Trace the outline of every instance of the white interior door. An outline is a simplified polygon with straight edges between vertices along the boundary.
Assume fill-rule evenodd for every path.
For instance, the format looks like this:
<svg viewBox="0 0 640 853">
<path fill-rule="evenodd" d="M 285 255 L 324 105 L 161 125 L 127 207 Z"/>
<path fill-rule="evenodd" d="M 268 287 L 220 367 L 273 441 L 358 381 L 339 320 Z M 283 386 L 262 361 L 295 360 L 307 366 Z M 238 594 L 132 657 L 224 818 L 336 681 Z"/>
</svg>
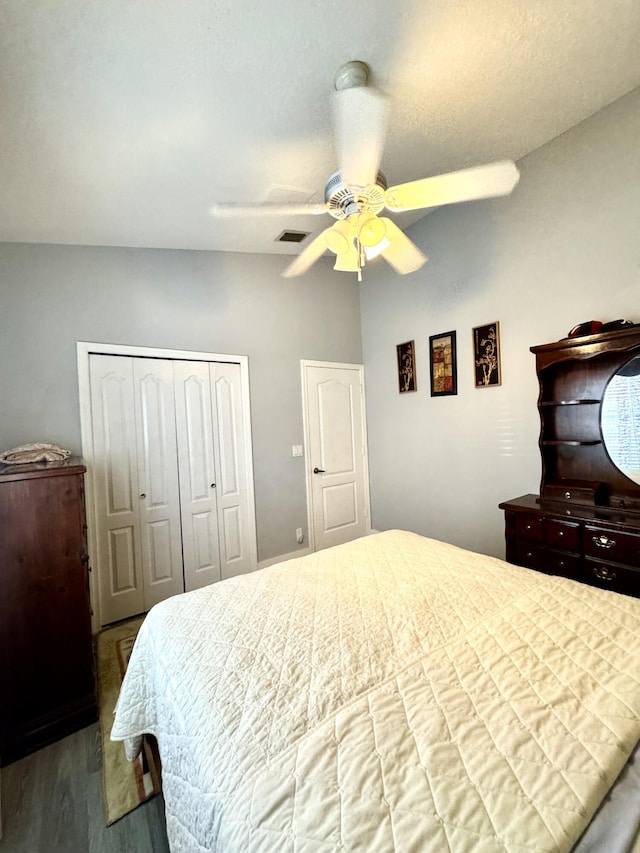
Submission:
<svg viewBox="0 0 640 853">
<path fill-rule="evenodd" d="M 185 592 L 190 591 L 221 579 L 219 547 L 217 494 L 209 363 L 194 361 L 175 361 L 173 365 L 175 389 L 175 399 L 182 527 Z"/>
<path fill-rule="evenodd" d="M 370 530 L 368 474 L 363 373 L 362 365 L 349 365 L 302 362 L 304 400 L 307 474 L 311 544 L 317 550 L 343 543 L 367 534 Z"/>
<path fill-rule="evenodd" d="M 145 610 L 173 595 L 184 591 L 180 505 L 172 361 L 142 358 L 133 360 L 137 455 L 144 595 Z"/>
<path fill-rule="evenodd" d="M 96 563 L 98 570 L 100 606 L 103 624 L 119 620 L 144 611 L 144 598 L 137 470 L 136 432 L 135 427 L 132 359 L 120 356 L 91 354 L 89 364 L 91 391 L 91 411 L 93 447 L 92 471 L 94 499 L 98 522 L 95 529 Z"/>
<path fill-rule="evenodd" d="M 212 417 L 216 439 L 214 446 L 218 478 L 216 491 L 217 495 L 220 538 L 221 571 L 222 579 L 251 571 L 255 568 L 255 552 L 253 526 L 253 495 L 250 489 L 249 450 L 246 439 L 247 432 L 242 397 L 241 372 L 239 364 L 218 362 L 209 364 L 212 407 Z"/>
</svg>

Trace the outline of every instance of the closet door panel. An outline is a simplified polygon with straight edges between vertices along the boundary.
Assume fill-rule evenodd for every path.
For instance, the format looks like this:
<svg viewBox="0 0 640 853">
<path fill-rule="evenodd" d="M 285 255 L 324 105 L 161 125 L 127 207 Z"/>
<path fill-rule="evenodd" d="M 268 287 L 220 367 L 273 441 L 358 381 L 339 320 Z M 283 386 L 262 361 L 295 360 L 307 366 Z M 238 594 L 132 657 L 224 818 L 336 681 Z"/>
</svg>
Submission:
<svg viewBox="0 0 640 853">
<path fill-rule="evenodd" d="M 228 564 L 242 559 L 244 552 L 242 538 L 242 522 L 240 509 L 237 505 L 223 509 L 223 519 L 224 543 L 226 560 Z"/>
<path fill-rule="evenodd" d="M 220 567 L 217 498 L 217 489 L 211 409 L 211 394 L 209 380 L 209 365 L 205 362 L 175 361 L 173 364 L 180 485 L 185 591 L 189 591 L 220 580 Z"/>
<path fill-rule="evenodd" d="M 142 554 L 139 533 L 139 505 L 137 487 L 137 467 L 135 437 L 133 370 L 131 359 L 122 356 L 90 355 L 91 403 L 94 448 L 93 473 L 98 522 L 96 534 L 101 613 L 103 623 L 117 621 L 145 610 L 142 573 Z"/>
<path fill-rule="evenodd" d="M 144 602 L 146 610 L 165 598 L 184 591 L 182 556 L 182 545 L 172 362 L 168 360 L 137 358 L 133 360 L 136 419 L 136 439 L 138 467 L 139 508 L 144 577 Z"/>
<path fill-rule="evenodd" d="M 247 468 L 245 447 L 240 364 L 231 363 L 211 363 L 209 367 L 212 399 L 213 422 L 217 440 L 214 444 L 218 474 L 218 514 L 220 527 L 221 573 L 224 578 L 247 572 L 255 568 L 252 551 L 250 515 L 253 511 L 247 486 Z"/>
<path fill-rule="evenodd" d="M 118 594 L 135 589 L 137 583 L 136 576 L 136 563 L 135 546 L 136 538 L 133 526 L 108 530 L 108 540 L 110 575 L 110 594 Z"/>
</svg>

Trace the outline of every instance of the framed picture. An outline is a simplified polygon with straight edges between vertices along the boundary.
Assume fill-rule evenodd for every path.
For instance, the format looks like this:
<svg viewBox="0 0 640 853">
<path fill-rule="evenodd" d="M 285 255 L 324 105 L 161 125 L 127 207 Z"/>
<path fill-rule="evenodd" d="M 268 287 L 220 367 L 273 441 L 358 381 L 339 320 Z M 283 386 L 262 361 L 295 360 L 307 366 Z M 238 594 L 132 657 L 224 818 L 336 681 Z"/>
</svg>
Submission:
<svg viewBox="0 0 640 853">
<path fill-rule="evenodd" d="M 431 396 L 457 395 L 456 335 L 455 330 L 441 334 L 429 336 Z"/>
<path fill-rule="evenodd" d="M 498 321 L 477 327 L 472 329 L 475 376 L 475 386 L 479 388 L 499 386 L 501 381 L 499 324 Z"/>
<path fill-rule="evenodd" d="M 417 390 L 415 362 L 415 357 L 414 340 L 398 345 L 397 346 L 397 354 L 399 389 L 399 393 L 405 393 Z"/>
</svg>

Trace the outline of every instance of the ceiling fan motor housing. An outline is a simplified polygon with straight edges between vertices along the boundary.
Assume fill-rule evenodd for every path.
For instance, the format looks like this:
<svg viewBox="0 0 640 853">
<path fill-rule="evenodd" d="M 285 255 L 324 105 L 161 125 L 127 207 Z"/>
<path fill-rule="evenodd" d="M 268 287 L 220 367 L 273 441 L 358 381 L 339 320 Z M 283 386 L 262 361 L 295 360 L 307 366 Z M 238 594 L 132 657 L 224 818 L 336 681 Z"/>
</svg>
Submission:
<svg viewBox="0 0 640 853">
<path fill-rule="evenodd" d="M 349 185 L 344 182 L 340 172 L 336 171 L 326 182 L 324 198 L 329 212 L 335 219 L 344 219 L 351 215 L 361 213 L 378 213 L 385 207 L 385 192 L 387 188 L 387 182 L 383 172 L 378 172 L 375 184 L 363 187 Z"/>
</svg>

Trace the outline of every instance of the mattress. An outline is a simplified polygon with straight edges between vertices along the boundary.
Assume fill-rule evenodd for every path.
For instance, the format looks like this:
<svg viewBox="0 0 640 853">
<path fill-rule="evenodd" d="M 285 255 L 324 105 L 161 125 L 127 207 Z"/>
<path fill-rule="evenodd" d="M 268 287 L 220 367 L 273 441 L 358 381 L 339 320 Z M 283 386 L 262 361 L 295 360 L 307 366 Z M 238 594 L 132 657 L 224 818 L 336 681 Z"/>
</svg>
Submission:
<svg viewBox="0 0 640 853">
<path fill-rule="evenodd" d="M 169 599 L 151 609 L 137 637 L 118 703 L 111 738 L 125 741 L 131 756 L 146 732 L 156 736 L 161 754 L 168 838 L 172 851 L 315 851 L 570 851 L 579 839 L 640 739 L 640 601 L 529 570 L 404 531 L 388 531 Z"/>
</svg>

